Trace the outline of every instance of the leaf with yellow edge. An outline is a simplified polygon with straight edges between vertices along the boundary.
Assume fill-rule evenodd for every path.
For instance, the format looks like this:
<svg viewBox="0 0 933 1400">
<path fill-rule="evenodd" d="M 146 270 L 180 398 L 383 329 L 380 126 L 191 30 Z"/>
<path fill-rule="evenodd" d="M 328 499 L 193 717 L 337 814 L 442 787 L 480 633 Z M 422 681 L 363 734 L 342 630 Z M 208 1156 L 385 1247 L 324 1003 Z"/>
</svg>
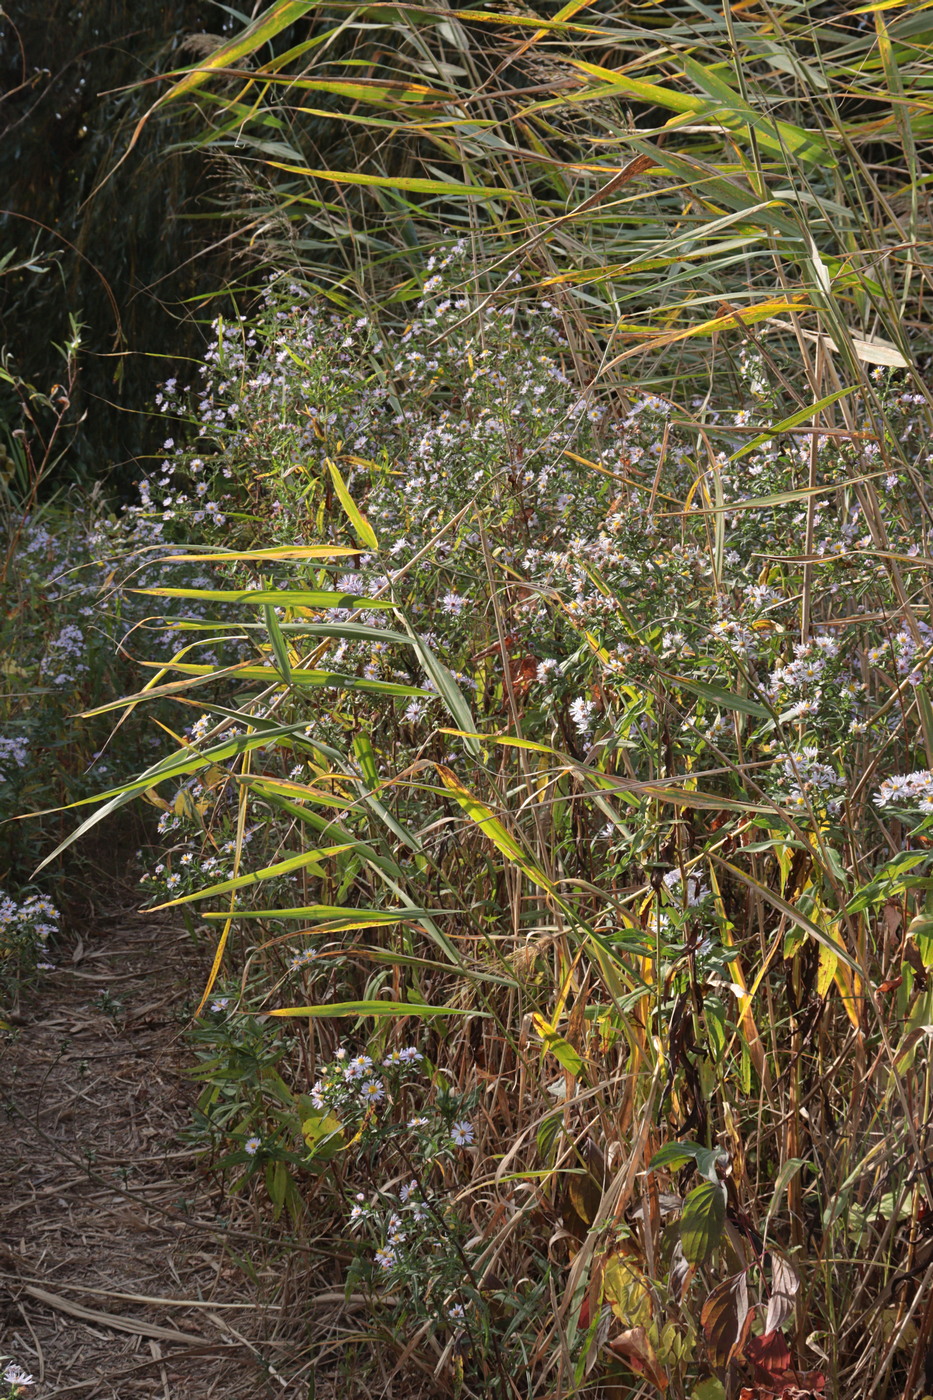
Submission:
<svg viewBox="0 0 933 1400">
<path fill-rule="evenodd" d="M 226 880 L 154 907 L 158 909 L 168 908 L 246 888 L 270 879 L 280 878 L 305 868 L 321 860 L 334 857 L 348 851 L 361 848 L 359 842 L 349 842 L 316 849 L 298 854 L 264 868 Z"/>
<path fill-rule="evenodd" d="M 560 1036 L 544 1016 L 538 1013 L 533 1013 L 532 1020 L 536 1030 L 541 1037 L 546 1051 L 553 1055 L 564 1070 L 576 1079 L 585 1067 L 583 1059 L 577 1050 L 564 1038 Z"/>
<path fill-rule="evenodd" d="M 378 539 L 373 529 L 353 500 L 338 468 L 332 460 L 327 459 L 327 465 L 338 497 L 349 519 L 360 542 L 371 550 L 378 550 Z"/>
<path fill-rule="evenodd" d="M 278 1017 L 335 1018 L 370 1016 L 376 1018 L 409 1017 L 427 1017 L 457 1015 L 485 1015 L 489 1013 L 479 1012 L 474 1008 L 462 1008 L 380 1000 L 364 1000 L 288 1007 L 269 1010 L 263 1014 Z"/>
<path fill-rule="evenodd" d="M 224 551 L 216 552 L 206 549 L 198 553 L 163 556 L 163 563 L 194 562 L 204 563 L 242 561 L 269 561 L 276 562 L 317 558 L 333 558 L 359 555 L 359 549 L 349 546 L 314 545 L 310 546 L 284 546 L 242 551 Z"/>
<path fill-rule="evenodd" d="M 498 198 L 510 201 L 516 197 L 516 191 L 506 188 L 490 187 L 418 177 L 386 176 L 369 175 L 364 173 L 330 170 L 320 170 L 268 160 L 267 164 L 284 172 L 303 176 L 307 178 L 333 181 L 337 183 L 466 198 Z"/>
<path fill-rule="evenodd" d="M 519 867 L 535 883 L 556 896 L 554 886 L 534 864 L 492 811 L 459 782 L 452 770 L 441 764 L 435 764 L 442 781 L 468 816 L 507 859 Z"/>
</svg>

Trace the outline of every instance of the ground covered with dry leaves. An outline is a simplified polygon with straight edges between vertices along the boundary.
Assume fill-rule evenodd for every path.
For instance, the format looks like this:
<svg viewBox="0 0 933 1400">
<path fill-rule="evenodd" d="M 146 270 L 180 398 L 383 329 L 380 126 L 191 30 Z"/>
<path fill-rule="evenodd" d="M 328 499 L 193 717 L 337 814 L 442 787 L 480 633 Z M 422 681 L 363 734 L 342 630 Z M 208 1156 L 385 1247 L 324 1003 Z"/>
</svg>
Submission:
<svg viewBox="0 0 933 1400">
<path fill-rule="evenodd" d="M 109 888 L 108 908 L 67 932 L 57 953 L 58 968 L 22 1006 L 15 1031 L 0 1044 L 0 1105 L 5 1127 L 0 1169 L 0 1349 L 35 1377 L 29 1396 L 116 1400 L 156 1395 L 166 1400 L 309 1395 L 309 1377 L 295 1361 L 294 1337 L 286 1336 L 288 1266 L 276 1259 L 276 1244 L 260 1235 L 241 1202 L 224 1199 L 185 1137 L 194 1096 L 182 1034 L 208 959 L 177 926 L 135 913 L 135 890 Z M 288 1380 L 278 1369 L 289 1355 Z"/>
</svg>

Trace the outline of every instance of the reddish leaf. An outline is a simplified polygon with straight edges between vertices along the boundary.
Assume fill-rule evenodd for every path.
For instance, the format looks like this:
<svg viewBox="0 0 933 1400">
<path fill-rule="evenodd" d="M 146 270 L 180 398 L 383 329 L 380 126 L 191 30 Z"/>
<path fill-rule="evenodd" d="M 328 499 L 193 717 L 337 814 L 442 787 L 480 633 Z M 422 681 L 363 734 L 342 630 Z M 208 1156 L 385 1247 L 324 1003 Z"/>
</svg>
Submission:
<svg viewBox="0 0 933 1400">
<path fill-rule="evenodd" d="M 727 1279 L 713 1290 L 704 1303 L 701 1313 L 701 1323 L 709 1349 L 711 1364 L 718 1369 L 725 1369 L 746 1337 L 750 1326 L 754 1310 L 749 1307 L 746 1274 L 744 1270 L 737 1275 Z"/>
<path fill-rule="evenodd" d="M 643 1327 L 635 1327 L 626 1330 L 610 1341 L 608 1345 L 613 1354 L 638 1375 L 643 1376 L 658 1389 L 663 1392 L 669 1384 L 668 1377 L 661 1366 Z"/>
<path fill-rule="evenodd" d="M 510 672 L 513 690 L 517 699 L 524 700 L 532 683 L 536 680 L 539 662 L 537 657 L 529 655 L 519 658 L 510 660 Z"/>
<path fill-rule="evenodd" d="M 793 1363 L 791 1354 L 783 1334 L 778 1331 L 771 1330 L 758 1337 L 750 1338 L 744 1349 L 745 1359 L 752 1365 L 756 1380 L 765 1385 L 771 1385 L 780 1381 L 791 1369 Z"/>
<path fill-rule="evenodd" d="M 825 1375 L 819 1371 L 802 1372 L 795 1370 L 791 1353 L 783 1335 L 777 1331 L 749 1339 L 744 1348 L 744 1357 L 752 1366 L 757 1385 L 741 1392 L 740 1400 L 806 1400 L 825 1388 Z"/>
</svg>

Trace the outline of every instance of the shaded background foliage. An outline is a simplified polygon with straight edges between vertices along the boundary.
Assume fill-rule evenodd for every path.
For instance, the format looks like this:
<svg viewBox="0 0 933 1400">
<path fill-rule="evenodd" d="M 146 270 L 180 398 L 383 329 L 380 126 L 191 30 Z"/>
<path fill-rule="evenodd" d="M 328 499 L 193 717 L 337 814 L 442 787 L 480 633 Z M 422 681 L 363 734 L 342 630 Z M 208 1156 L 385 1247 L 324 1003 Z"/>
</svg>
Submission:
<svg viewBox="0 0 933 1400">
<path fill-rule="evenodd" d="M 66 340 L 69 314 L 86 326 L 82 373 L 70 416 L 87 415 L 69 458 L 67 473 L 92 480 L 158 449 L 159 425 L 144 413 L 158 382 L 203 346 L 199 307 L 222 287 L 230 262 L 229 244 L 220 241 L 230 229 L 218 197 L 216 168 L 179 148 L 191 116 L 181 104 L 147 125 L 129 159 L 115 169 L 138 119 L 156 95 L 152 86 L 136 86 L 144 78 L 185 64 L 185 36 L 223 27 L 224 15 L 200 0 L 156 0 L 132 4 L 117 0 L 91 0 L 81 5 L 13 0 L 0 20 L 0 167 L 2 255 L 13 251 L 12 265 L 31 264 L 0 277 L 0 337 L 18 374 L 44 394 L 62 374 L 55 344 Z M 0 434 L 16 427 L 16 405 L 0 399 Z"/>
</svg>

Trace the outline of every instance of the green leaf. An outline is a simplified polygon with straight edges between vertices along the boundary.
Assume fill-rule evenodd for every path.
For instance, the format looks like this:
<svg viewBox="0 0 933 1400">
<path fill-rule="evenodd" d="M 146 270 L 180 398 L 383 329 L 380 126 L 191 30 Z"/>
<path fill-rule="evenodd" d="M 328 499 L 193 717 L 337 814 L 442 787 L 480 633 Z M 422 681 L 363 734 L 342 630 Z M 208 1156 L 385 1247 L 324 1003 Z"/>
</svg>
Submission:
<svg viewBox="0 0 933 1400">
<path fill-rule="evenodd" d="M 265 605 L 263 611 L 265 622 L 274 656 L 278 665 L 279 672 L 287 683 L 291 682 L 292 675 L 287 645 L 281 630 L 274 608 L 269 605 Z"/>
<path fill-rule="evenodd" d="M 339 183 L 465 198 L 498 198 L 512 201 L 516 196 L 516 192 L 507 188 L 465 184 L 456 182 L 414 177 L 372 175 L 356 172 L 321 170 L 270 161 L 269 165 L 282 171 L 312 179 L 329 180 Z"/>
<path fill-rule="evenodd" d="M 175 99 L 203 84 L 214 72 L 238 65 L 315 7 L 314 0 L 278 0 L 236 36 L 220 46 L 201 60 L 193 70 L 187 73 L 159 99 L 159 105 Z"/>
<path fill-rule="evenodd" d="M 690 1400 L 726 1400 L 726 1392 L 722 1381 L 711 1375 L 698 1383 L 691 1393 Z"/>
<path fill-rule="evenodd" d="M 730 464 L 751 453 L 780 433 L 793 428 L 811 419 L 837 401 L 858 391 L 860 386 L 854 385 L 838 390 L 784 419 L 748 443 L 729 458 Z M 806 492 L 795 493 L 779 493 L 773 500 L 795 499 Z M 771 504 L 772 497 L 761 498 L 760 504 Z M 754 502 L 736 502 L 736 506 L 754 504 Z M 832 487 L 822 487 L 821 490 L 835 489 Z M 726 510 L 732 510 L 731 504 Z"/>
<path fill-rule="evenodd" d="M 649 1170 L 665 1169 L 676 1170 L 691 1160 L 695 1162 L 697 1171 L 711 1181 L 718 1184 L 717 1164 L 728 1162 L 728 1156 L 721 1149 L 715 1148 L 711 1149 L 692 1142 L 674 1142 L 663 1145 L 649 1163 Z"/>
<path fill-rule="evenodd" d="M 575 1078 L 579 1077 L 584 1067 L 584 1060 L 576 1049 L 565 1039 L 552 1029 L 546 1018 L 538 1013 L 534 1013 L 532 1019 L 536 1030 L 541 1037 L 544 1049 L 555 1057 L 563 1069 Z"/>
<path fill-rule="evenodd" d="M 391 601 L 367 599 L 331 591 L 299 589 L 288 590 L 276 589 L 231 590 L 172 587 L 156 587 L 131 591 L 149 596 L 186 598 L 234 604 L 242 603 L 296 608 L 303 607 L 316 609 L 331 608 L 370 610 L 391 608 Z"/>
<path fill-rule="evenodd" d="M 907 935 L 915 940 L 920 958 L 925 968 L 933 967 L 933 914 L 924 913 L 915 917 L 908 926 Z"/>
<path fill-rule="evenodd" d="M 770 718 L 770 712 L 761 704 L 720 687 L 677 675 L 660 672 L 662 676 L 671 683 L 706 700 L 710 701 L 724 708 L 742 712 L 764 720 Z"/>
<path fill-rule="evenodd" d="M 782 154 L 791 152 L 802 160 L 832 168 L 836 163 L 824 139 L 816 133 L 808 132 L 798 126 L 773 118 L 765 112 L 755 110 L 718 75 L 689 57 L 684 55 L 680 60 L 685 75 L 693 80 L 718 106 L 717 114 L 731 130 L 739 131 L 743 126 L 754 130 L 760 145 Z"/>
<path fill-rule="evenodd" d="M 334 462 L 327 458 L 327 465 L 338 497 L 349 519 L 360 542 L 371 550 L 379 550 L 378 540 L 374 531 L 353 500 L 338 468 Z"/>
<path fill-rule="evenodd" d="M 265 868 L 223 881 L 153 908 L 162 909 L 174 907 L 241 889 L 292 873 L 324 859 L 333 857 L 346 851 L 358 849 L 360 843 L 349 842 L 342 844 L 316 849 L 293 856 Z M 340 912 L 346 916 L 348 911 L 344 909 Z"/>
<path fill-rule="evenodd" d="M 670 1142 L 663 1145 L 654 1155 L 649 1164 L 648 1169 L 653 1171 L 662 1169 L 675 1171 L 697 1157 L 697 1153 L 704 1150 L 700 1145 L 690 1142 Z"/>
<path fill-rule="evenodd" d="M 208 564 L 216 562 L 245 561 L 260 561 L 281 562 L 302 560 L 312 558 L 331 558 L 356 556 L 360 553 L 359 549 L 349 546 L 313 545 L 309 546 L 282 546 L 240 551 L 215 550 L 208 545 L 199 553 L 160 556 L 163 563 L 195 562 Z"/>
<path fill-rule="evenodd" d="M 681 1243 L 687 1263 L 698 1264 L 704 1261 L 718 1245 L 722 1235 L 726 1212 L 726 1193 L 722 1183 L 704 1182 L 689 1193 L 685 1199 L 681 1220 Z"/>
<path fill-rule="evenodd" d="M 469 736 L 476 730 L 476 724 L 471 711 L 456 680 L 403 616 L 402 621 L 408 632 L 413 646 L 427 675 L 431 678 L 454 721 L 464 733 L 466 748 L 476 758 L 480 753 L 480 743 Z"/>
<path fill-rule="evenodd" d="M 319 1018 L 360 1017 L 370 1016 L 379 1019 L 410 1016 L 423 1017 L 466 1015 L 483 1016 L 487 1014 L 472 1008 L 458 1008 L 443 1006 L 432 1006 L 419 1003 L 404 1003 L 374 1000 L 331 1003 L 314 1006 L 299 1006 L 274 1009 L 263 1013 L 277 1017 L 298 1017 Z"/>
<path fill-rule="evenodd" d="M 313 1159 L 329 1161 L 347 1145 L 343 1132 L 343 1124 L 330 1110 L 316 1111 L 301 1123 L 301 1133 Z"/>
<path fill-rule="evenodd" d="M 389 695 L 400 697 L 430 697 L 434 693 L 423 688 L 393 682 L 371 681 L 360 677 L 314 669 L 290 668 L 290 683 L 296 686 L 318 688 L 322 687 Z M 141 663 L 156 666 L 163 670 L 171 670 L 195 677 L 210 677 L 218 668 L 200 664 L 175 662 L 155 663 Z M 277 672 L 267 667 L 252 665 L 243 665 L 229 671 L 229 675 L 243 679 L 263 681 L 270 684 L 275 681 Z"/>
<path fill-rule="evenodd" d="M 467 815 L 506 858 L 520 868 L 533 882 L 553 895 L 557 893 L 553 885 L 537 867 L 491 810 L 462 785 L 451 770 L 443 765 L 436 764 L 436 768 L 444 784 Z"/>
</svg>

